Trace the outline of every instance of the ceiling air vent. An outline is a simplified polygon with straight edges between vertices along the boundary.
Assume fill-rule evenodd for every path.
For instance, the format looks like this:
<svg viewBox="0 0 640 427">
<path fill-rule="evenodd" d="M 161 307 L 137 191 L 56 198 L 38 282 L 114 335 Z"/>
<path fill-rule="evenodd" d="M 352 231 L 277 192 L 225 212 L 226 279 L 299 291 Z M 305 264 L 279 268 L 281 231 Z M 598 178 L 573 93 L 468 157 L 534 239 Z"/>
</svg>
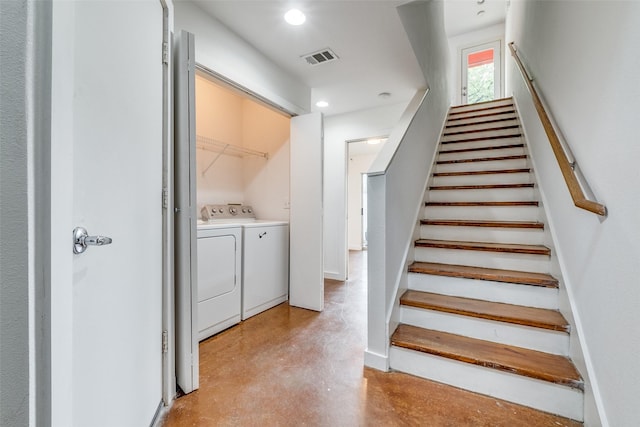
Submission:
<svg viewBox="0 0 640 427">
<path fill-rule="evenodd" d="M 331 49 L 327 48 L 316 52 L 308 54 L 302 56 L 309 65 L 317 65 L 328 62 L 334 61 L 340 58 L 336 55 Z"/>
</svg>

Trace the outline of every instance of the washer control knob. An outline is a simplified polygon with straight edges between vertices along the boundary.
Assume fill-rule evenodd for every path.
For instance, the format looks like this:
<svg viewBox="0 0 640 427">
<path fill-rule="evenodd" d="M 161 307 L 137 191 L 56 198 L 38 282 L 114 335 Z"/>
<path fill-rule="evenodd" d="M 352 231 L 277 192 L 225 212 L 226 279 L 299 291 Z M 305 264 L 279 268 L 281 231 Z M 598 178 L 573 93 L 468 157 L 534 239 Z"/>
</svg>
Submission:
<svg viewBox="0 0 640 427">
<path fill-rule="evenodd" d="M 253 210 L 250 208 L 249 207 L 247 211 L 249 214 L 253 213 Z"/>
<path fill-rule="evenodd" d="M 247 209 L 246 208 L 242 208 L 242 213 L 247 213 Z"/>
<path fill-rule="evenodd" d="M 229 209 L 229 213 L 233 215 L 237 215 L 237 209 L 234 207 L 230 207 Z"/>
</svg>

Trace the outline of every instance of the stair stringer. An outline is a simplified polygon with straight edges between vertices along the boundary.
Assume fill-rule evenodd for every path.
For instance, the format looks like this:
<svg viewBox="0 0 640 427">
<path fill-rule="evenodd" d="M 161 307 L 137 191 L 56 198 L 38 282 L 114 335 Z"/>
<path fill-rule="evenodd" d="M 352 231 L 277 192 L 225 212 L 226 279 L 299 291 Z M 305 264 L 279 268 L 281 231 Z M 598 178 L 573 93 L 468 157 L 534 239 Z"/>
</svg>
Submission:
<svg viewBox="0 0 640 427">
<path fill-rule="evenodd" d="M 556 228 L 549 212 L 549 207 L 544 189 L 537 184 L 535 188 L 540 204 L 540 212 L 546 225 L 545 230 L 545 244 L 552 249 L 550 264 L 550 273 L 559 280 L 558 297 L 558 309 L 572 327 L 569 336 L 569 356 L 582 376 L 584 383 L 584 418 L 585 422 L 594 418 L 598 419 L 593 425 L 600 425 L 600 412 L 601 405 L 597 404 L 602 401 L 593 373 L 593 363 L 589 355 L 587 347 L 583 340 L 583 330 L 579 315 L 573 301 L 574 301 L 571 283 L 566 278 L 562 250 L 555 244 L 557 240 Z M 519 103 L 514 96 L 515 113 L 518 120 L 528 155 L 528 161 L 537 183 L 542 182 L 539 178 L 534 155 L 531 151 L 527 130 L 521 117 Z M 589 416 L 585 413 L 589 411 Z"/>
</svg>

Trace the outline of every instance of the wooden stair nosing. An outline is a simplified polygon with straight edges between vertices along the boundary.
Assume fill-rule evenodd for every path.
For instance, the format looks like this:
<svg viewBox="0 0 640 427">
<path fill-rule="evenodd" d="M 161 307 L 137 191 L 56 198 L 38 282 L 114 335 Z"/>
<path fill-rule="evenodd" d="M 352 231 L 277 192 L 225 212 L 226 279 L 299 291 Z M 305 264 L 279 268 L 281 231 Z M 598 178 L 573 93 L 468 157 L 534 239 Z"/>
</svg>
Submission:
<svg viewBox="0 0 640 427">
<path fill-rule="evenodd" d="M 476 339 L 444 332 L 430 330 L 400 323 L 391 338 L 391 345 L 455 360 L 524 376 L 584 391 L 584 381 L 571 361 L 566 357 L 523 348 Z"/>
<path fill-rule="evenodd" d="M 475 133 L 482 132 L 495 131 L 506 130 L 510 129 L 519 128 L 518 124 L 515 125 L 501 126 L 500 127 L 486 128 L 470 130 L 450 132 L 445 131 L 442 136 L 447 136 L 463 134 Z M 473 126 L 477 125 L 477 123 L 466 125 L 469 126 Z M 447 127 L 444 128 L 447 129 Z M 516 119 L 511 119 L 514 120 Z"/>
<path fill-rule="evenodd" d="M 429 239 L 419 239 L 414 242 L 416 247 L 448 249 L 465 250 L 491 252 L 521 254 L 550 256 L 551 251 L 548 247 L 541 245 L 532 245 L 505 243 L 479 242 L 461 241 L 456 241 Z"/>
<path fill-rule="evenodd" d="M 497 109 L 504 108 L 515 108 L 513 103 L 504 103 L 504 104 L 489 106 L 483 108 L 471 109 L 467 109 L 460 111 L 456 111 L 452 107 L 449 112 L 449 116 L 453 116 L 463 114 L 481 112 L 485 112 Z M 458 110 L 459 109 L 464 106 L 458 106 Z"/>
<path fill-rule="evenodd" d="M 535 184 L 531 183 L 523 183 L 519 184 L 493 184 L 471 185 L 459 185 L 437 186 L 430 186 L 429 190 L 439 191 L 440 190 L 474 190 L 497 189 L 505 189 L 528 188 L 533 188 Z"/>
<path fill-rule="evenodd" d="M 526 159 L 528 155 L 514 155 L 510 156 L 487 157 L 481 158 L 464 159 L 446 160 L 441 160 L 437 161 L 437 164 L 447 164 L 466 163 L 479 162 L 494 161 L 513 160 L 517 160 Z"/>
<path fill-rule="evenodd" d="M 516 112 L 514 106 L 504 106 L 504 108 L 511 108 L 504 111 L 495 112 L 495 111 L 482 112 L 482 110 L 476 114 L 468 116 L 456 117 L 452 117 L 451 115 L 447 116 L 447 123 L 458 120 L 473 119 L 494 116 L 504 114 L 515 114 Z M 456 115 L 461 115 L 466 112 L 461 112 Z"/>
<path fill-rule="evenodd" d="M 469 266 L 436 263 L 420 262 L 415 262 L 409 266 L 409 272 L 414 273 L 450 277 L 490 281 L 522 285 L 535 286 L 558 289 L 558 280 L 549 274 L 508 270 Z"/>
<path fill-rule="evenodd" d="M 439 154 L 449 154 L 469 152 L 483 151 L 494 150 L 507 149 L 520 148 L 524 148 L 524 144 L 521 143 L 517 144 L 512 144 L 495 146 L 479 147 L 461 149 L 451 150 L 439 151 Z"/>
<path fill-rule="evenodd" d="M 560 332 L 569 333 L 570 325 L 558 310 L 543 309 L 460 297 L 411 290 L 407 290 L 400 299 L 401 305 L 483 319 Z"/>
<path fill-rule="evenodd" d="M 446 172 L 437 172 L 433 173 L 434 178 L 435 177 L 465 176 L 482 175 L 500 174 L 523 173 L 531 173 L 531 168 L 519 168 L 517 169 L 488 170 L 470 171 Z"/>
<path fill-rule="evenodd" d="M 539 201 L 480 201 L 478 202 L 425 202 L 425 206 L 442 207 L 508 207 L 531 206 L 535 207 L 539 206 Z"/>
<path fill-rule="evenodd" d="M 480 137 L 473 138 L 461 139 L 442 141 L 442 144 L 467 143 L 470 142 L 477 142 L 482 141 L 499 139 L 514 138 L 520 138 L 523 134 L 519 132 L 520 133 L 516 133 L 504 135 L 499 135 Z"/>
<path fill-rule="evenodd" d="M 502 228 L 536 229 L 544 230 L 544 223 L 536 221 L 502 221 L 480 220 L 464 220 L 442 219 L 420 219 L 420 225 L 456 226 L 477 227 Z"/>
<path fill-rule="evenodd" d="M 501 118 L 489 119 L 482 121 L 476 121 L 472 123 L 455 124 L 449 125 L 445 125 L 445 129 L 461 127 L 466 126 L 471 126 L 492 123 L 500 123 L 498 122 L 517 120 L 517 118 L 515 115 L 512 117 L 507 117 Z M 514 114 L 512 113 L 499 113 L 495 115 L 504 114 Z"/>
</svg>

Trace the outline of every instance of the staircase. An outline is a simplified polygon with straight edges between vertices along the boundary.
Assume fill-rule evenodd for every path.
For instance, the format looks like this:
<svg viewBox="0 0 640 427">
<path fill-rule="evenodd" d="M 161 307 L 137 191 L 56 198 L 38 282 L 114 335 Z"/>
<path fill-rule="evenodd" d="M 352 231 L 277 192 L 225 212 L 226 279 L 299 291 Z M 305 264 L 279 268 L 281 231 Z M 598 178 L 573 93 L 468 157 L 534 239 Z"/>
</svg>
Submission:
<svg viewBox="0 0 640 427">
<path fill-rule="evenodd" d="M 517 403 L 580 421 L 583 417 L 583 380 L 568 356 L 570 325 L 558 310 L 559 282 L 551 274 L 551 249 L 543 243 L 551 241 L 545 233 L 544 214 L 539 204 L 524 139 L 512 100 L 504 99 L 486 103 L 456 107 L 450 110 L 426 199 L 426 204 L 420 226 L 420 239 L 415 242 L 415 261 L 409 268 L 409 288 L 400 298 L 399 325 L 391 337 L 390 364 L 393 369 Z"/>
</svg>

